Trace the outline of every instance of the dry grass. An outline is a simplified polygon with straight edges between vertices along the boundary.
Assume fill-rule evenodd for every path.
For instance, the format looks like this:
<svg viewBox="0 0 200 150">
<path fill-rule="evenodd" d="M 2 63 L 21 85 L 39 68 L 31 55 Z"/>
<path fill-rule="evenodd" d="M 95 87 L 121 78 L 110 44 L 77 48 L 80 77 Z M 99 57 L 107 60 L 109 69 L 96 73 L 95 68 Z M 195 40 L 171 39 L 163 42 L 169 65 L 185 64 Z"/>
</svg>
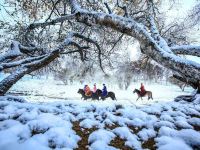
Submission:
<svg viewBox="0 0 200 150">
<path fill-rule="evenodd" d="M 154 138 L 151 138 L 146 141 L 142 143 L 142 148 L 145 149 L 156 150 L 155 142 Z"/>
<path fill-rule="evenodd" d="M 78 135 L 82 138 L 81 139 L 78 143 L 78 148 L 75 149 L 78 150 L 88 150 L 90 143 L 88 143 L 88 139 L 90 134 L 96 130 L 98 129 L 94 127 L 93 128 L 87 129 L 80 127 L 80 122 L 81 120 L 78 121 L 74 122 L 73 123 L 73 129 L 76 133 Z M 111 141 L 109 145 L 119 149 L 122 150 L 131 150 L 133 149 L 125 145 L 125 140 L 120 138 L 121 137 L 117 136 Z M 145 149 L 156 150 L 156 146 L 155 139 L 156 137 L 152 138 L 151 138 L 146 141 L 142 142 L 141 140 L 142 148 Z M 145 127 L 141 127 L 129 126 L 128 127 L 132 133 L 137 135 L 139 131 L 140 131 Z M 106 125 L 105 128 L 107 130 L 112 130 L 120 126 L 120 125 L 116 123 L 112 125 Z M 32 131 L 32 135 L 39 134 L 44 132 L 46 131 Z M 194 130 L 199 131 L 200 131 L 200 126 L 194 126 L 193 124 Z M 55 147 L 54 143 L 50 141 L 50 148 L 55 148 Z M 200 116 L 194 115 L 190 116 L 193 117 L 200 118 Z M 158 115 L 152 114 L 159 118 L 161 116 L 159 115 Z M 158 128 L 154 130 L 158 133 L 159 128 Z M 117 114 L 114 115 L 120 116 L 121 114 L 119 113 Z M 177 126 L 178 130 L 181 130 L 182 128 L 179 129 Z"/>
<path fill-rule="evenodd" d="M 98 129 L 94 128 L 86 129 L 82 130 L 79 124 L 81 123 L 78 121 L 75 122 L 73 122 L 73 126 L 72 128 L 77 134 L 78 135 L 82 138 L 81 139 L 78 143 L 78 148 L 75 149 L 78 150 L 88 150 L 88 144 L 89 146 L 88 141 L 89 135 L 96 130 Z"/>
<path fill-rule="evenodd" d="M 112 146 L 119 149 L 124 150 L 131 150 L 133 149 L 127 146 L 125 146 L 125 141 L 118 136 L 116 137 L 110 142 L 110 146 Z"/>
</svg>

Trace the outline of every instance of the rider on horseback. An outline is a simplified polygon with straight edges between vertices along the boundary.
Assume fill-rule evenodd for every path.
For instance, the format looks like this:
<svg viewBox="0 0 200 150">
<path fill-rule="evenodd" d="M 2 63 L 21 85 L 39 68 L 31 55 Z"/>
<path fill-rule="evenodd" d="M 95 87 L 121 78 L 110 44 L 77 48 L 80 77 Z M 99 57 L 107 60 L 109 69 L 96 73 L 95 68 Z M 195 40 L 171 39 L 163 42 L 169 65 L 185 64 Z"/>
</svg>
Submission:
<svg viewBox="0 0 200 150">
<path fill-rule="evenodd" d="M 102 93 L 102 97 L 103 97 L 107 96 L 108 92 L 107 93 L 107 89 L 104 83 L 103 85 Z"/>
<path fill-rule="evenodd" d="M 92 93 L 88 85 L 85 85 L 84 87 L 84 91 L 86 96 L 91 96 Z"/>
<path fill-rule="evenodd" d="M 140 90 L 140 94 L 141 96 L 145 95 L 146 91 L 142 82 L 141 84 Z"/>
<path fill-rule="evenodd" d="M 97 87 L 96 89 L 96 84 L 95 82 L 93 89 L 93 93 L 96 93 Z"/>
</svg>

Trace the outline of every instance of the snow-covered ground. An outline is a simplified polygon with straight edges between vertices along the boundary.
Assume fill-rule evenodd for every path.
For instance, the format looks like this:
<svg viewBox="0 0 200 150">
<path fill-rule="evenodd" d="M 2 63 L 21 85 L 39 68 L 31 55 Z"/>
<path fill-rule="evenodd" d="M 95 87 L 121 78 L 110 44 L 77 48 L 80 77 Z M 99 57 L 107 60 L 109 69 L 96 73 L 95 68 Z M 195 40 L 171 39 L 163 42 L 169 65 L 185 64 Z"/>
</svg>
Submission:
<svg viewBox="0 0 200 150">
<path fill-rule="evenodd" d="M 8 96 L 0 97 L 0 150 L 27 150 L 36 149 L 40 150 L 53 149 L 61 149 L 66 150 L 77 149 L 82 150 L 86 149 L 95 150 L 135 149 L 137 150 L 146 149 L 151 149 L 168 150 L 179 149 L 183 150 L 200 149 L 200 104 L 181 102 L 173 102 L 174 98 L 179 95 L 190 94 L 193 90 L 187 87 L 184 93 L 177 87 L 172 85 L 149 83 L 145 83 L 146 89 L 152 91 L 154 99 L 149 101 L 145 98 L 136 102 L 137 96 L 132 93 L 133 89 L 139 87 L 140 83 L 133 83 L 127 91 L 119 90 L 115 84 L 108 84 L 108 90 L 115 92 L 117 101 L 113 101 L 110 99 L 104 101 L 80 100 L 81 96 L 77 94 L 78 88 L 83 88 L 83 85 L 77 84 L 65 86 L 60 82 L 50 79 L 33 79 L 25 78 L 16 84 L 9 92 L 15 95 L 20 95 L 21 99 L 15 96 Z M 101 88 L 101 83 L 96 85 Z"/>
<path fill-rule="evenodd" d="M 4 150 L 25 149 L 48 149 L 52 148 L 61 149 L 76 149 L 74 148 L 84 149 L 88 148 L 92 150 L 112 150 L 122 148 L 116 141 L 118 137 L 125 147 L 129 147 L 129 149 L 136 149 L 138 150 L 147 148 L 152 149 L 153 145 L 162 150 L 177 149 L 188 150 L 200 148 L 200 106 L 186 103 L 168 102 L 157 103 L 147 106 L 139 106 L 129 105 L 131 106 L 117 105 L 111 102 L 109 106 L 91 103 L 81 103 L 81 104 L 65 101 L 67 102 L 41 103 L 22 103 L 10 101 L 13 98 L 2 97 L 0 103 L 0 149 Z M 88 141 L 85 144 L 84 141 Z M 155 144 L 149 144 L 153 142 Z"/>
</svg>

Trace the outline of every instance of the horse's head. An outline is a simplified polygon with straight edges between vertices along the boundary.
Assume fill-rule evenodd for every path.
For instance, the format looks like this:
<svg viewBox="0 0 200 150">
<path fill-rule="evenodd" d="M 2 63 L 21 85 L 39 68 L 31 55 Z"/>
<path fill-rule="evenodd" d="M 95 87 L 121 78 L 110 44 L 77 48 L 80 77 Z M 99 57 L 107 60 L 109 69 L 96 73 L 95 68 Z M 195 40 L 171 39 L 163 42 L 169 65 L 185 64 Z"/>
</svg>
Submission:
<svg viewBox="0 0 200 150">
<path fill-rule="evenodd" d="M 82 94 L 84 93 L 84 90 L 83 89 L 79 89 L 77 93 Z"/>
<path fill-rule="evenodd" d="M 99 97 L 102 93 L 102 90 L 98 89 L 97 88 L 96 92 Z"/>
<path fill-rule="evenodd" d="M 139 93 L 139 91 L 140 90 L 136 89 L 132 92 L 135 93 Z"/>
</svg>

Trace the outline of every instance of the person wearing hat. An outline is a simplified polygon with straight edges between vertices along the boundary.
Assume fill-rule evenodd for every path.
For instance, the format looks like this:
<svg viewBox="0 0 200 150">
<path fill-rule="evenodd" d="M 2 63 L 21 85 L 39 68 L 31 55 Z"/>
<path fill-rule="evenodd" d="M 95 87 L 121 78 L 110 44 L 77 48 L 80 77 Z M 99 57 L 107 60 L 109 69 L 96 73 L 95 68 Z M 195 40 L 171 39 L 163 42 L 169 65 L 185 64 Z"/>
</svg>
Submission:
<svg viewBox="0 0 200 150">
<path fill-rule="evenodd" d="M 102 97 L 108 96 L 107 95 L 108 91 L 107 93 L 107 89 L 104 83 L 103 86 L 102 93 Z"/>
</svg>

